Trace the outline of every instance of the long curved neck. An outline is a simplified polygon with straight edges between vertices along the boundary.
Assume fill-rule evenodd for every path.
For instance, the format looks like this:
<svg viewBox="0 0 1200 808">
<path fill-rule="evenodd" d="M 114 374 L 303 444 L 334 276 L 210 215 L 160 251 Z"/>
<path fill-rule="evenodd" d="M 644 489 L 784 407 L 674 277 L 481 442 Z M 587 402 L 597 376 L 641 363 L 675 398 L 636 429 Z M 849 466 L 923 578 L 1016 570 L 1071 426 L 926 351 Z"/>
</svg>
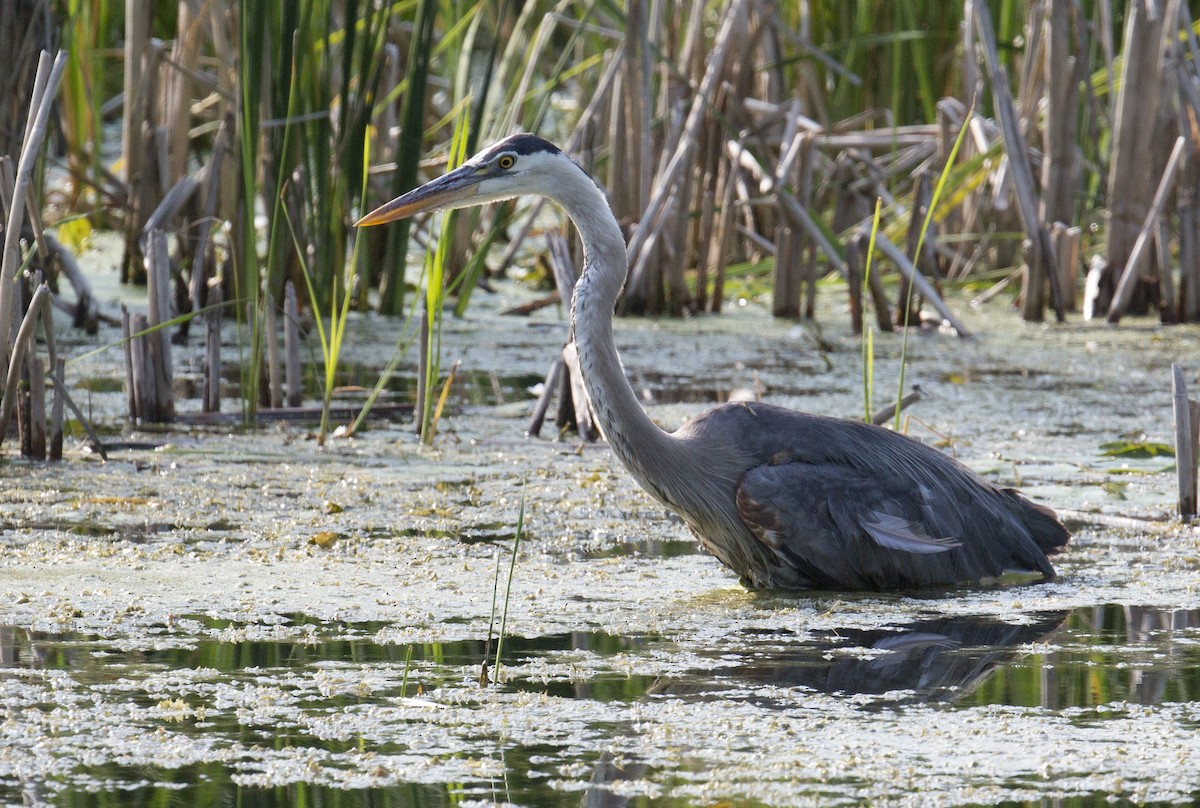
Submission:
<svg viewBox="0 0 1200 808">
<path fill-rule="evenodd" d="M 591 406 L 604 436 L 619 459 L 647 491 L 665 502 L 665 496 L 647 476 L 648 467 L 668 460 L 679 451 L 674 440 L 651 421 L 642 409 L 624 373 L 613 340 L 612 313 L 628 269 L 624 239 L 603 194 L 591 179 L 580 169 L 578 176 L 557 191 L 555 198 L 573 220 L 581 236 L 585 256 L 583 272 L 575 287 L 571 308 L 572 325 L 584 384 Z"/>
</svg>

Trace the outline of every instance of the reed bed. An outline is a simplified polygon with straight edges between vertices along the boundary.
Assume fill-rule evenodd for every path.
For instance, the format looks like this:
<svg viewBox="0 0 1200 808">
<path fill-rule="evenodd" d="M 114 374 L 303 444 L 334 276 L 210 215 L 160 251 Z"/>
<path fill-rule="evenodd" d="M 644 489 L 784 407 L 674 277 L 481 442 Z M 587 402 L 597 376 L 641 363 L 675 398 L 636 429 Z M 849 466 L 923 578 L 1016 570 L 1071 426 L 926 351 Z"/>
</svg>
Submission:
<svg viewBox="0 0 1200 808">
<path fill-rule="evenodd" d="M 810 317 L 823 278 L 842 277 L 857 330 L 870 306 L 881 330 L 933 320 L 968 333 L 941 296 L 947 286 L 969 286 L 982 297 L 1011 293 L 1024 319 L 1154 315 L 1167 322 L 1200 320 L 1200 40 L 1187 3 L 1093 0 L 937 5 L 910 0 L 773 3 L 763 0 L 556 0 L 471 4 L 457 0 L 179 3 L 19 0 L 0 31 L 26 24 L 4 79 L 14 83 L 0 141 L 29 171 L 7 169 L 5 278 L 0 317 L 6 359 L 17 354 L 13 339 L 42 271 L 59 306 L 59 278 L 74 286 L 76 322 L 93 326 L 102 318 L 89 291 L 53 232 L 12 219 L 29 194 L 32 223 L 45 208 L 61 234 L 81 217 L 125 233 L 124 279 L 147 285 L 147 321 L 128 318 L 130 415 L 135 424 L 180 418 L 172 393 L 172 352 L 195 351 L 209 370 L 201 410 L 218 410 L 221 319 L 237 324 L 240 417 L 301 407 L 298 357 L 304 331 L 321 333 L 326 386 L 316 407 L 328 414 L 345 319 L 367 309 L 425 322 L 422 358 L 421 432 L 429 437 L 447 377 L 436 357 L 439 318 L 466 310 L 475 289 L 531 251 L 550 255 L 559 299 L 567 299 L 582 257 L 566 226 L 547 229 L 543 206 L 509 203 L 357 234 L 350 225 L 361 213 L 445 169 L 451 157 L 517 130 L 535 131 L 563 144 L 602 185 L 627 233 L 630 273 L 620 311 L 646 315 L 719 312 L 732 296 L 769 295 L 776 317 Z M 66 54 L 52 151 L 27 136 L 36 54 L 57 44 Z M 877 199 L 882 203 L 870 275 L 861 270 Z M 68 177 L 46 193 L 46 154 Z M 569 391 L 572 374 L 555 363 L 555 389 Z M 106 159 L 112 134 L 119 115 L 120 159 Z M 934 176 L 946 185 L 935 204 L 929 187 Z M 557 421 L 575 421 L 567 395 Z M 436 261 L 414 260 L 437 243 Z"/>
</svg>

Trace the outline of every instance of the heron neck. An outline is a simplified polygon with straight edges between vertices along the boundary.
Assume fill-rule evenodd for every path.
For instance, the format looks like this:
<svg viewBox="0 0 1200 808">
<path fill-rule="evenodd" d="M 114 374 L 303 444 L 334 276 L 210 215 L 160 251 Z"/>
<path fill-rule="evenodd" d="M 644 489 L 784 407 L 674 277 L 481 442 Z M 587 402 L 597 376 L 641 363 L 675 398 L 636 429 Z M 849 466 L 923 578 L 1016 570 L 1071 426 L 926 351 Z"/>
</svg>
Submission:
<svg viewBox="0 0 1200 808">
<path fill-rule="evenodd" d="M 645 473 L 649 457 L 665 462 L 674 452 L 674 443 L 669 435 L 654 424 L 642 409 L 625 375 L 613 339 L 612 314 L 628 270 L 624 239 L 604 196 L 591 180 L 580 171 L 584 183 L 569 198 L 560 200 L 581 235 L 585 256 L 583 272 L 574 289 L 571 311 L 573 329 L 585 390 L 602 433 L 616 455 L 643 487 L 661 499 L 662 495 L 649 484 Z"/>
</svg>

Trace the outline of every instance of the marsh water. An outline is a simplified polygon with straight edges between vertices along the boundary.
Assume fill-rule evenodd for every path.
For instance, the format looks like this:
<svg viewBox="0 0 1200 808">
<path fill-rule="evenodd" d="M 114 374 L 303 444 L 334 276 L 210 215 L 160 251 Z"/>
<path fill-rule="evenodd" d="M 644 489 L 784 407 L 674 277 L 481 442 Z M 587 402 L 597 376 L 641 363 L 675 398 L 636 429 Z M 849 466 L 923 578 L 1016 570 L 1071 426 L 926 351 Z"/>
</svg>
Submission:
<svg viewBox="0 0 1200 808">
<path fill-rule="evenodd" d="M 434 448 L 419 447 L 407 422 L 375 419 L 368 430 L 318 449 L 309 425 L 132 432 L 121 427 L 121 370 L 115 348 L 68 367 L 88 410 L 125 444 L 105 463 L 75 444 L 61 465 L 0 462 L 0 805 L 540 806 L 1190 804 L 1200 795 L 1200 537 L 1175 518 L 1173 459 L 1152 449 L 1171 440 L 1170 362 L 1196 367 L 1197 329 L 1131 322 L 1115 330 L 1073 319 L 1065 326 L 1023 324 L 1005 305 L 952 302 L 977 337 L 965 341 L 931 328 L 910 335 L 907 381 L 925 391 L 905 427 L 990 478 L 1060 510 L 1076 536 L 1055 581 L 880 594 L 750 592 L 692 543 L 682 524 L 638 491 L 604 446 L 523 434 L 536 383 L 566 334 L 561 309 L 515 319 L 494 314 L 526 293 L 508 285 L 444 327 L 443 357 L 464 363 Z M 816 412 L 855 417 L 862 409 L 861 351 L 837 287 L 823 290 L 818 324 L 774 321 L 754 302 L 717 317 L 617 323 L 627 371 L 653 419 L 668 429 L 735 390 Z M 363 316 L 351 322 L 347 382 L 369 383 L 391 354 L 400 325 Z M 880 404 L 895 393 L 900 337 L 877 334 L 876 394 Z M 117 340 L 112 332 L 73 341 L 74 356 Z M 177 349 L 181 367 L 198 360 L 195 346 Z M 524 534 L 508 581 L 518 521 Z"/>
</svg>

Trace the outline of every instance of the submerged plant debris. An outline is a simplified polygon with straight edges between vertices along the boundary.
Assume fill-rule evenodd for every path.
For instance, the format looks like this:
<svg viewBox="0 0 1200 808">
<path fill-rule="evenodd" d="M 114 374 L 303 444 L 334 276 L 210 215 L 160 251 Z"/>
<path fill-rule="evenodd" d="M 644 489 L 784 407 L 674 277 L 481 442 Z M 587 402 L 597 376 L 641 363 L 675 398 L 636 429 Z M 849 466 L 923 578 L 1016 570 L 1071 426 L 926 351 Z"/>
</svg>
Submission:
<svg viewBox="0 0 1200 808">
<path fill-rule="evenodd" d="M 443 327 L 444 352 L 463 361 L 463 382 L 434 449 L 419 448 L 408 423 L 384 423 L 319 450 L 303 427 L 136 435 L 105 464 L 79 450 L 61 465 L 0 462 L 0 804 L 77 806 L 161 800 L 184 805 L 713 805 L 986 805 L 1053 800 L 1069 806 L 1097 799 L 1190 804 L 1200 795 L 1200 537 L 1175 519 L 1173 458 L 1156 453 L 1106 453 L 1102 446 L 1135 434 L 1145 444 L 1171 442 L 1170 362 L 1194 355 L 1194 327 L 1025 326 L 998 305 L 965 314 L 977 338 L 963 342 L 931 331 L 913 336 L 906 377 L 925 391 L 907 427 L 987 476 L 1060 510 L 1076 534 L 1055 581 L 917 593 L 751 593 L 689 541 L 684 526 L 639 492 L 603 445 L 520 437 L 532 395 L 492 379 L 536 379 L 566 334 L 560 310 L 516 321 L 481 305 Z M 734 390 L 761 390 L 768 401 L 848 417 L 861 411 L 860 349 L 841 310 L 822 312 L 823 329 L 772 320 L 750 305 L 717 318 L 619 322 L 616 331 L 630 377 L 654 419 L 669 428 Z M 497 582 L 502 599 L 521 495 L 527 502 L 498 682 L 479 684 Z M 382 367 L 396 337 L 367 317 L 353 322 L 352 353 L 366 367 Z M 899 337 L 877 334 L 877 402 L 893 395 Z M 79 395 L 109 426 L 120 425 L 121 389 L 89 382 Z M 73 377 L 102 378 L 99 361 Z"/>
</svg>

